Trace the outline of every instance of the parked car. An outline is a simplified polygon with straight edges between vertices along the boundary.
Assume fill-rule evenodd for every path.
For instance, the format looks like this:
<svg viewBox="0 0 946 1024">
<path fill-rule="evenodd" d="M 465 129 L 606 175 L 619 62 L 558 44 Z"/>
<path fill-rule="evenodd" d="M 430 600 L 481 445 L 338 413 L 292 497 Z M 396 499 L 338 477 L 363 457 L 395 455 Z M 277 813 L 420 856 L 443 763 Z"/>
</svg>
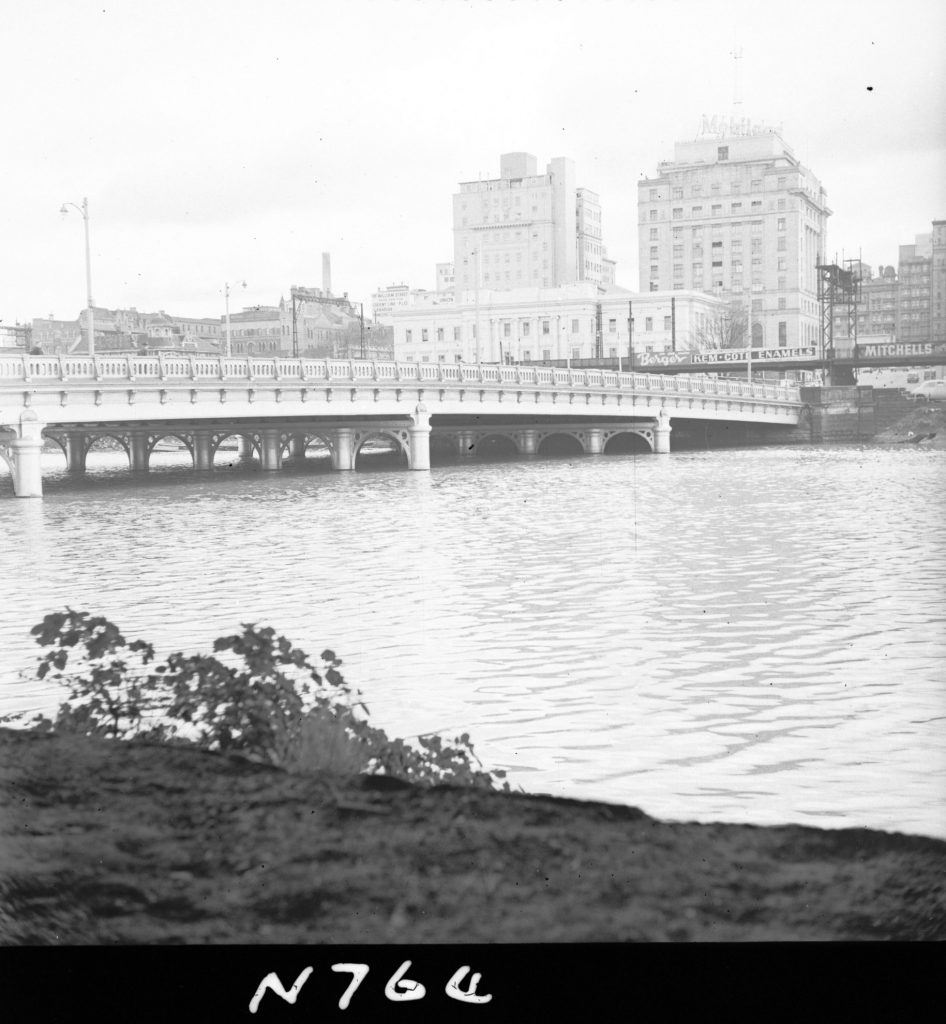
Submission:
<svg viewBox="0 0 946 1024">
<path fill-rule="evenodd" d="M 929 380 L 910 389 L 909 393 L 911 397 L 932 400 L 946 400 L 946 379 Z"/>
</svg>

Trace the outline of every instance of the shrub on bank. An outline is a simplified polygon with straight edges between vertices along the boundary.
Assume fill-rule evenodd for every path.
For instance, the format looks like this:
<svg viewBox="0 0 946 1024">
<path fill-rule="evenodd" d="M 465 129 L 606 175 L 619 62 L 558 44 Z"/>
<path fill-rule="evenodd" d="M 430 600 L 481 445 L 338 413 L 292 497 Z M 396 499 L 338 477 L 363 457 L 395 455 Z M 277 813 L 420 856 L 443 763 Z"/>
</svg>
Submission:
<svg viewBox="0 0 946 1024">
<path fill-rule="evenodd" d="M 368 722 L 368 710 L 360 694 L 347 685 L 339 669 L 342 663 L 333 650 L 323 650 L 319 667 L 312 663 L 307 654 L 271 628 L 243 623 L 242 632 L 214 640 L 214 655 L 172 653 L 163 663 L 155 663 L 154 646 L 142 640 L 127 641 L 117 626 L 106 618 L 69 609 L 48 615 L 30 632 L 47 651 L 40 659 L 36 675 L 64 686 L 68 694 L 53 720 L 41 715 L 31 721 L 32 728 L 125 740 L 144 738 L 157 742 L 193 744 L 208 750 L 234 753 L 293 772 L 365 773 L 391 775 L 418 784 L 450 784 L 509 790 L 503 772 L 483 769 L 466 733 L 448 742 L 435 734 L 418 737 L 415 745 L 388 735 Z"/>
</svg>

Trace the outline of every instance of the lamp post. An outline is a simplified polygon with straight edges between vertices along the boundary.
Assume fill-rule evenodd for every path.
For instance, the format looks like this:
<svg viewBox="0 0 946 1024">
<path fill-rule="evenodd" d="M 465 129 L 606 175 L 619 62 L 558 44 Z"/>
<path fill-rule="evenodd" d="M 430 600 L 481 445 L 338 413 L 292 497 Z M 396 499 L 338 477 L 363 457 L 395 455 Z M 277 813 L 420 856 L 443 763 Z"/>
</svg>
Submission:
<svg viewBox="0 0 946 1024">
<path fill-rule="evenodd" d="M 231 356 L 231 334 L 229 306 L 230 286 L 229 282 L 225 282 L 225 353 L 228 358 Z M 247 284 L 243 280 L 240 285 L 245 289 Z"/>
<path fill-rule="evenodd" d="M 87 344 L 90 357 L 94 355 L 94 325 L 93 302 L 91 284 L 90 250 L 89 231 L 89 221 L 88 202 L 87 198 L 83 198 L 81 206 L 72 202 L 62 203 L 60 214 L 67 214 L 70 206 L 78 210 L 84 219 L 87 290 Z"/>
</svg>

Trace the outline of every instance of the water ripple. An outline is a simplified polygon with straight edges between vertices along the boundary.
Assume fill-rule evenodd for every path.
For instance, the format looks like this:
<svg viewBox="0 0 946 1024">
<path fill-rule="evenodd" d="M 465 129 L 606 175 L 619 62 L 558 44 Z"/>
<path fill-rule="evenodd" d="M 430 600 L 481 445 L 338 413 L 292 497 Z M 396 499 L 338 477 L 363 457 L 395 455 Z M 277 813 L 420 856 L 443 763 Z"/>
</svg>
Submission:
<svg viewBox="0 0 946 1024">
<path fill-rule="evenodd" d="M 941 522 L 946 476 L 944 453 L 862 447 L 682 453 L 667 459 L 622 457 L 441 467 L 426 475 L 400 471 L 345 474 L 227 470 L 195 479 L 166 453 L 160 471 L 133 481 L 112 455 L 95 456 L 105 469 L 81 483 L 53 473 L 43 502 L 0 501 L 0 572 L 4 581 L 0 711 L 50 705 L 56 694 L 16 678 L 36 657 L 27 632 L 45 613 L 68 604 L 109 615 L 131 636 L 146 636 L 163 652 L 208 649 L 213 638 L 249 621 L 271 624 L 311 652 L 334 646 L 379 723 L 402 736 L 435 730 L 471 732 L 484 762 L 509 769 L 511 780 L 528 789 L 631 803 L 668 818 L 868 826 L 946 836 L 946 618 L 946 540 Z"/>
</svg>

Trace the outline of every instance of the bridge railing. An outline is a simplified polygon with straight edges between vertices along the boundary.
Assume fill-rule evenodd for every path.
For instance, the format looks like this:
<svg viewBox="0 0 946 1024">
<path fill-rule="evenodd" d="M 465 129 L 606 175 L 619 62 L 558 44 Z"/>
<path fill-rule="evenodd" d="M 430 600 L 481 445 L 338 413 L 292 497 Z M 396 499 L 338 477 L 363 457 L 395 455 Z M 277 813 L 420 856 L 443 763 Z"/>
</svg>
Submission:
<svg viewBox="0 0 946 1024">
<path fill-rule="evenodd" d="M 793 402 L 799 401 L 797 385 L 753 383 L 695 375 L 666 375 L 608 370 L 493 364 L 428 363 L 326 359 L 298 359 L 172 355 L 74 355 L 40 356 L 19 354 L 0 356 L 0 388 L 31 383 L 118 381 L 144 382 L 183 381 L 334 383 L 404 382 L 456 384 L 478 383 L 488 388 L 521 385 L 552 389 L 618 390 L 650 393 L 722 396 Z"/>
</svg>

